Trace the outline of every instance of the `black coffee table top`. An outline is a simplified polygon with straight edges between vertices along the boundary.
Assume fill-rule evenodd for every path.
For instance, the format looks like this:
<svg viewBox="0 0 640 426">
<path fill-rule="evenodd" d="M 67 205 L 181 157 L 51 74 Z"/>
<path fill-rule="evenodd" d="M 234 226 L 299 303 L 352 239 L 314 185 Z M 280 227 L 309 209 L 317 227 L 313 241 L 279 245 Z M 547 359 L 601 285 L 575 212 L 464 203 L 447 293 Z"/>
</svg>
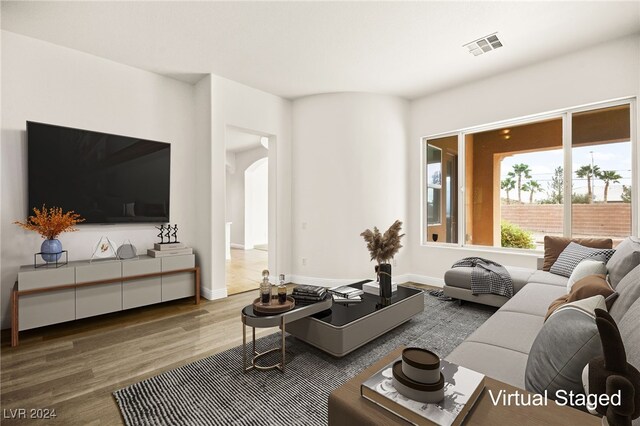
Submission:
<svg viewBox="0 0 640 426">
<path fill-rule="evenodd" d="M 331 308 L 315 314 L 311 315 L 311 317 L 336 327 L 340 327 L 364 317 L 372 313 L 387 308 L 381 304 L 381 298 L 375 294 L 364 293 L 361 297 L 363 301 L 351 304 L 333 303 Z M 397 291 L 392 294 L 391 303 L 392 305 L 408 298 L 421 294 L 424 291 L 417 289 L 398 285 Z M 348 285 L 362 290 L 362 284 L 372 281 L 370 279 L 356 283 Z"/>
</svg>

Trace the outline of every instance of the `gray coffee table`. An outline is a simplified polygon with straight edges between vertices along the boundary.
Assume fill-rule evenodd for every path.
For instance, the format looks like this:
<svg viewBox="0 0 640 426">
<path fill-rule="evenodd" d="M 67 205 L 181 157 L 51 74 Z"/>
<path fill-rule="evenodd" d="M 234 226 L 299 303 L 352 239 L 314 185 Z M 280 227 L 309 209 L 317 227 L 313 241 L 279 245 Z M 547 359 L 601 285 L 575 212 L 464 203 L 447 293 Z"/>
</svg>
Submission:
<svg viewBox="0 0 640 426">
<path fill-rule="evenodd" d="M 424 298 L 422 290 L 399 285 L 388 306 L 383 306 L 379 296 L 365 293 L 362 297 L 362 302 L 346 305 L 334 303 L 330 310 L 317 313 L 297 320 L 287 325 L 287 332 L 300 339 L 335 357 L 342 357 L 409 320 L 424 310 Z M 360 289 L 368 280 L 350 285 Z"/>
<path fill-rule="evenodd" d="M 291 323 L 313 314 L 328 310 L 332 307 L 333 299 L 328 293 L 323 301 L 304 306 L 296 306 L 292 310 L 279 314 L 265 316 L 254 312 L 253 305 L 249 305 L 243 308 L 241 314 L 241 318 L 243 325 L 243 370 L 245 373 L 254 369 L 259 370 L 265 370 L 278 369 L 284 373 L 285 365 L 285 324 Z M 281 333 L 281 346 L 261 352 L 256 352 L 256 341 L 255 328 L 269 328 L 271 327 L 280 327 Z M 266 366 L 256 364 L 261 357 L 274 352 L 281 352 L 281 361 L 276 364 Z M 249 366 L 247 366 L 246 347 L 246 326 L 252 327 L 252 358 Z"/>
</svg>

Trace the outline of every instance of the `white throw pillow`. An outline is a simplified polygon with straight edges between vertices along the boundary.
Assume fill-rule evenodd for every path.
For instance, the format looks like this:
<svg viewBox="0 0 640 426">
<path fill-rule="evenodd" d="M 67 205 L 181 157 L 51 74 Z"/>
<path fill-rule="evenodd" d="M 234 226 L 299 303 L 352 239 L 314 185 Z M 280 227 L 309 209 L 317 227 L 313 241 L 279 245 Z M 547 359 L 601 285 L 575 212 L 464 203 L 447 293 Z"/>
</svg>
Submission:
<svg viewBox="0 0 640 426">
<path fill-rule="evenodd" d="M 571 274 L 567 283 L 567 294 L 571 291 L 572 286 L 578 281 L 587 276 L 591 275 L 595 275 L 599 274 L 606 275 L 607 270 L 606 266 L 606 262 L 597 258 L 586 258 L 579 263 L 575 268 Z"/>
</svg>

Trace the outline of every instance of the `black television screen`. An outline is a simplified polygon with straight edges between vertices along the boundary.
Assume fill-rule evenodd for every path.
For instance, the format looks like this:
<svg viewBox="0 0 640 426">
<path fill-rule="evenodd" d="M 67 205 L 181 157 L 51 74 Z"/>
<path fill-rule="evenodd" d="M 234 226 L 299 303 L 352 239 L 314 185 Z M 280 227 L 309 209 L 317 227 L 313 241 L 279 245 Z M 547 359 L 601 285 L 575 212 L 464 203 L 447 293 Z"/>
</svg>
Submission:
<svg viewBox="0 0 640 426">
<path fill-rule="evenodd" d="M 170 144 L 136 138 L 32 122 L 27 122 L 28 162 L 28 204 L 29 214 L 33 213 L 33 207 L 60 207 L 65 211 L 73 210 L 87 220 L 83 223 L 160 223 L 169 221 L 170 179 Z"/>
</svg>

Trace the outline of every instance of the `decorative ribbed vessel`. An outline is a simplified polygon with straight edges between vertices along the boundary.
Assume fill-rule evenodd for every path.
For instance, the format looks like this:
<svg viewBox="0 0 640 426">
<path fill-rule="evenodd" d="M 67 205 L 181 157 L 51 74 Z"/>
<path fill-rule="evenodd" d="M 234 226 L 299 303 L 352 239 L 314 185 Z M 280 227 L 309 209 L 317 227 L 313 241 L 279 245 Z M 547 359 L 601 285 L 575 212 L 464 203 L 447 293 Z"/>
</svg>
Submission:
<svg viewBox="0 0 640 426">
<path fill-rule="evenodd" d="M 41 256 L 44 261 L 48 263 L 55 262 L 59 260 L 62 254 L 62 247 L 61 242 L 57 239 L 45 239 L 41 246 Z"/>
</svg>

